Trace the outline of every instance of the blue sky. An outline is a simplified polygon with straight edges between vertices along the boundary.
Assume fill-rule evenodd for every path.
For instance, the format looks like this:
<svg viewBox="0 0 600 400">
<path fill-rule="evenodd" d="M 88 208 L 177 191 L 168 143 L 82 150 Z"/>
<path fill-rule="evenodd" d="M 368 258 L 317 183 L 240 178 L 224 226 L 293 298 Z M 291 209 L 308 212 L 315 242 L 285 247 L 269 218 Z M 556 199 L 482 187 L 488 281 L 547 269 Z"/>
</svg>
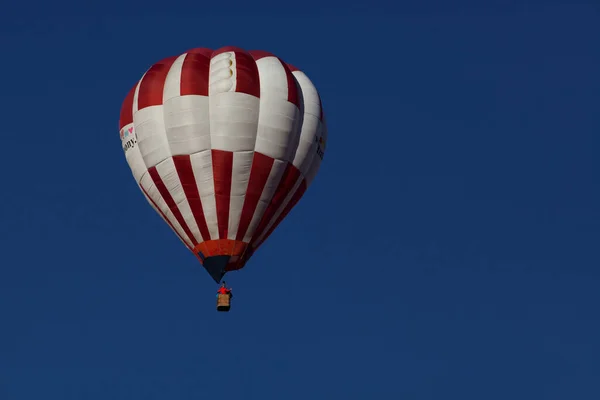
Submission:
<svg viewBox="0 0 600 400">
<path fill-rule="evenodd" d="M 598 156 L 600 93 L 600 14 L 594 2 L 420 2 L 416 3 L 250 2 L 214 6 L 196 2 L 36 2 L 11 4 L 0 16 L 3 133 L 1 167 L 4 172 L 0 211 L 2 247 L 0 274 L 0 400 L 202 399 L 225 395 L 230 399 L 488 399 L 600 399 L 600 322 L 598 316 L 600 273 L 600 160 Z M 227 45 L 268 50 L 304 70 L 321 91 L 329 126 L 327 153 L 321 171 L 300 203 L 243 270 L 227 277 L 236 294 L 231 314 L 217 314 L 214 309 L 215 283 L 143 199 L 124 160 L 118 133 L 119 105 L 129 89 L 151 63 L 194 47 L 219 47 Z"/>
</svg>

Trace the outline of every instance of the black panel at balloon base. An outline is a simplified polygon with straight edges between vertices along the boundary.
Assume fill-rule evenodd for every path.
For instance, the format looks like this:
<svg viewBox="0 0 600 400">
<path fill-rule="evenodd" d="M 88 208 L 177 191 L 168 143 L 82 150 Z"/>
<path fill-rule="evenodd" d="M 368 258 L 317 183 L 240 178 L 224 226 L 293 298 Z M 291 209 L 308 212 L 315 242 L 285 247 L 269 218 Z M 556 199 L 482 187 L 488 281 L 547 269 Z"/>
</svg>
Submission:
<svg viewBox="0 0 600 400">
<path fill-rule="evenodd" d="M 217 294 L 217 311 L 223 312 L 227 312 L 230 310 L 231 302 L 231 295 L 229 294 L 224 294 L 221 293 Z"/>
<path fill-rule="evenodd" d="M 209 274 L 215 281 L 216 283 L 220 283 L 221 280 L 226 273 L 225 269 L 231 257 L 227 255 L 222 256 L 217 256 L 207 257 L 204 261 L 203 265 Z"/>
</svg>

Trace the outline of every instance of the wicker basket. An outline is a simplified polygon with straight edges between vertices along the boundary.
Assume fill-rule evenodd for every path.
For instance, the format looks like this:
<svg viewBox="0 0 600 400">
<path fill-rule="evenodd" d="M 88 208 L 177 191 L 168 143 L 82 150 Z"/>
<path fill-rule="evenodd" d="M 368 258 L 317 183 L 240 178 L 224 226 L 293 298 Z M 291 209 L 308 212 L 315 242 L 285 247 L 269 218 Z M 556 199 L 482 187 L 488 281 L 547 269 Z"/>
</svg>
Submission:
<svg viewBox="0 0 600 400">
<path fill-rule="evenodd" d="M 223 294 L 219 293 L 218 295 L 217 293 L 217 311 L 229 311 L 230 309 L 231 298 L 230 294 Z"/>
</svg>

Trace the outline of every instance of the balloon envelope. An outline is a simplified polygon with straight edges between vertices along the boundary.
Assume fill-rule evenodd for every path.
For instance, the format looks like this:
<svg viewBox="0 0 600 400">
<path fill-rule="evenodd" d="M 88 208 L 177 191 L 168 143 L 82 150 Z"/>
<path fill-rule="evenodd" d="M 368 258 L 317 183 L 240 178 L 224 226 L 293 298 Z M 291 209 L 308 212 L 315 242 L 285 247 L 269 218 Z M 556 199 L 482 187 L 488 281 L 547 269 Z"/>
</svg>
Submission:
<svg viewBox="0 0 600 400">
<path fill-rule="evenodd" d="M 247 51 L 234 47 L 225 47 L 215 51 L 203 48 L 193 49 L 181 55 L 164 59 L 151 66 L 127 95 L 122 106 L 120 118 L 120 135 L 125 156 L 137 183 L 149 203 L 173 230 L 190 251 L 194 253 L 215 281 L 219 282 L 226 272 L 242 268 L 251 256 L 297 203 L 318 172 L 324 154 L 327 132 L 320 97 L 315 87 L 305 74 L 272 54 L 262 51 Z"/>
</svg>

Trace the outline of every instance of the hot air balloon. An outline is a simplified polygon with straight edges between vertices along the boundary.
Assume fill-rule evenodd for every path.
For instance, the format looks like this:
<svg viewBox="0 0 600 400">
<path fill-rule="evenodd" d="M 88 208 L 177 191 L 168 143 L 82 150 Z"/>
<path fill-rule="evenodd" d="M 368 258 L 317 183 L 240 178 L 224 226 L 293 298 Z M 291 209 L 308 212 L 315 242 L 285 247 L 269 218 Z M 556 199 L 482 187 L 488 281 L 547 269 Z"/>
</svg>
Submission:
<svg viewBox="0 0 600 400">
<path fill-rule="evenodd" d="M 166 58 L 151 66 L 129 92 L 122 105 L 120 116 L 120 134 L 125 157 L 137 184 L 149 203 L 197 258 L 218 284 L 227 272 L 241 269 L 297 203 L 317 174 L 325 151 L 328 133 L 318 90 L 303 72 L 272 54 L 264 51 L 248 51 L 235 47 L 224 47 L 215 51 L 204 48 L 196 48 L 178 56 Z"/>
</svg>

